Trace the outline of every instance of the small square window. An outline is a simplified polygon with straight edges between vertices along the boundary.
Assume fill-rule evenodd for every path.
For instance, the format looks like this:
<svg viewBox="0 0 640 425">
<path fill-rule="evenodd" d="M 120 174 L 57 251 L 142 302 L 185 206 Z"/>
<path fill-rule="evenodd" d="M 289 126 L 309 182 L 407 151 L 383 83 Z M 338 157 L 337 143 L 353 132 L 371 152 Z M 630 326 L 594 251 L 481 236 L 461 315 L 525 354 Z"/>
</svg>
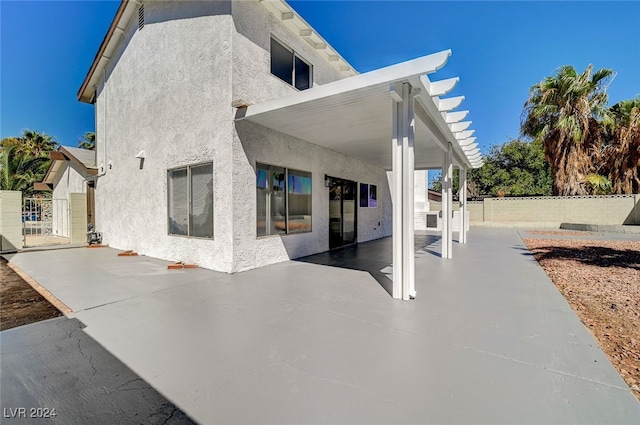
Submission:
<svg viewBox="0 0 640 425">
<path fill-rule="evenodd" d="M 312 66 L 298 55 L 292 50 L 272 38 L 271 41 L 271 73 L 285 82 L 293 86 L 299 90 L 304 90 L 312 87 Z"/>
</svg>

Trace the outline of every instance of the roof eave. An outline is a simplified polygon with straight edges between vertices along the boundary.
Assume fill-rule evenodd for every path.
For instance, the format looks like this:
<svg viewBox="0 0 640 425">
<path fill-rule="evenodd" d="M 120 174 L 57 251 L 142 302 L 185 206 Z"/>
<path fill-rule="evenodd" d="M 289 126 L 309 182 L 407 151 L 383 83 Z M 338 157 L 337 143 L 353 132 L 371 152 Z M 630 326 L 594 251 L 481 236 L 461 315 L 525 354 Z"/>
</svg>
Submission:
<svg viewBox="0 0 640 425">
<path fill-rule="evenodd" d="M 93 103 L 94 94 L 89 88 L 90 83 L 103 58 L 105 58 L 104 54 L 111 43 L 115 42 L 113 36 L 117 29 L 121 19 L 129 5 L 134 3 L 127 0 L 121 0 L 120 5 L 112 22 L 104 38 L 88 72 L 77 94 L 77 97 L 80 102 L 89 103 Z"/>
</svg>

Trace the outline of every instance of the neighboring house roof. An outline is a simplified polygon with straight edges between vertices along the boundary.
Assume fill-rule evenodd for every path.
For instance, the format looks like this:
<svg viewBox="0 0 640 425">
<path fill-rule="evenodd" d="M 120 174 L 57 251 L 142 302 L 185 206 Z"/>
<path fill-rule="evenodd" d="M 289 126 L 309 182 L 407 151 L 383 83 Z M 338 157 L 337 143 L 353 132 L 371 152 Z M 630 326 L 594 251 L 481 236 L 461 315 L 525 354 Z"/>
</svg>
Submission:
<svg viewBox="0 0 640 425">
<path fill-rule="evenodd" d="M 83 177 L 86 178 L 97 174 L 97 168 L 96 164 L 95 151 L 85 149 L 61 146 L 57 151 L 50 152 L 51 163 L 47 172 L 42 182 L 38 182 L 34 184 L 34 190 L 48 191 L 53 190 L 54 183 L 59 172 L 63 169 L 63 165 L 68 162 L 75 164 Z"/>
<path fill-rule="evenodd" d="M 140 5 L 137 1 L 122 0 L 114 18 L 105 36 L 77 95 L 79 101 L 93 104 L 95 92 L 104 69 L 121 41 L 117 34 L 124 34 L 126 27 L 131 19 L 138 19 L 137 12 Z M 307 23 L 302 17 L 283 0 L 261 0 L 260 3 L 287 28 L 299 36 L 315 49 L 335 68 L 345 77 L 359 74 L 356 70 Z"/>
<path fill-rule="evenodd" d="M 78 160 L 85 168 L 90 169 L 97 169 L 96 159 L 96 155 L 94 150 L 90 150 L 86 149 L 69 147 L 62 147 L 61 151 L 67 154 L 70 158 L 74 158 Z"/>
<path fill-rule="evenodd" d="M 431 189 L 428 189 L 428 200 L 436 202 L 441 202 L 442 196 L 441 192 L 436 191 Z"/>
</svg>

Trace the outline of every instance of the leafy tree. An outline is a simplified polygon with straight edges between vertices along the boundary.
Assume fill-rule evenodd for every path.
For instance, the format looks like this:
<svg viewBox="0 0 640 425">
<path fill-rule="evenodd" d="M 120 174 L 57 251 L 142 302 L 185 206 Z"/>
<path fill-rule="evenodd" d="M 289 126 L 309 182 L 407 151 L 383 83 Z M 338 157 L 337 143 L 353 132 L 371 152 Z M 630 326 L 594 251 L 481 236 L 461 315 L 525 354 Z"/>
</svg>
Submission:
<svg viewBox="0 0 640 425">
<path fill-rule="evenodd" d="M 469 170 L 469 178 L 476 186 L 479 194 L 496 196 L 500 190 L 506 195 L 516 196 L 537 195 L 551 195 L 551 179 L 549 165 L 545 160 L 541 141 L 526 142 L 515 138 L 501 145 L 495 145 L 491 147 L 488 154 L 484 156 L 484 164 L 482 168 Z"/>
<path fill-rule="evenodd" d="M 497 196 L 499 191 L 511 196 L 542 195 L 551 195 L 551 180 L 549 166 L 544 157 L 544 152 L 540 141 L 527 142 L 515 139 L 500 145 L 493 145 L 484 157 L 484 164 L 481 168 L 468 170 L 468 184 L 473 195 L 486 195 Z M 459 189 L 458 169 L 455 169 L 453 179 L 453 192 L 457 193 Z M 441 191 L 441 177 L 437 176 L 431 183 L 431 189 Z"/>
<path fill-rule="evenodd" d="M 44 178 L 50 163 L 49 152 L 56 149 L 58 145 L 51 136 L 31 130 L 24 130 L 22 137 L 11 137 L 0 140 L 0 190 L 18 190 L 27 195 L 33 194 L 33 185 Z"/>
<path fill-rule="evenodd" d="M 78 147 L 83 149 L 94 150 L 95 150 L 96 137 L 95 132 L 89 131 L 88 130 L 79 140 Z"/>
<path fill-rule="evenodd" d="M 523 135 L 543 144 L 545 155 L 551 166 L 552 184 L 552 192 L 556 195 L 581 195 L 589 193 L 590 187 L 586 180 L 586 176 L 596 171 L 591 155 L 600 148 L 601 124 L 609 124 L 611 119 L 606 106 L 607 100 L 606 87 L 613 75 L 613 70 L 603 69 L 593 72 L 593 68 L 590 64 L 581 75 L 571 66 L 562 66 L 555 76 L 549 77 L 531 87 L 529 98 L 525 104 L 521 124 L 521 131 Z"/>
<path fill-rule="evenodd" d="M 609 111 L 613 119 L 613 124 L 605 128 L 604 133 L 605 144 L 598 157 L 602 174 L 608 175 L 611 185 L 611 190 L 618 194 L 625 194 L 640 193 L 640 98 L 622 101 L 612 106 Z"/>
<path fill-rule="evenodd" d="M 440 192 L 442 191 L 442 173 L 437 173 L 434 177 L 430 182 L 429 187 L 432 190 Z M 454 168 L 453 173 L 453 182 L 452 193 L 457 194 L 459 190 L 459 170 Z"/>
</svg>

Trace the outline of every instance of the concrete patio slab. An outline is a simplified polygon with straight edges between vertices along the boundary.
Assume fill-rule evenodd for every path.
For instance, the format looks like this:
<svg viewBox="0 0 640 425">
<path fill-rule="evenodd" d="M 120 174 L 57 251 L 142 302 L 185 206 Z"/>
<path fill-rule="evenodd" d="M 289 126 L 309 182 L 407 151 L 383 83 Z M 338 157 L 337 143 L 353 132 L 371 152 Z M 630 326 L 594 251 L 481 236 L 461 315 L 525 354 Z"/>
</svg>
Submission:
<svg viewBox="0 0 640 425">
<path fill-rule="evenodd" d="M 333 251 L 334 267 L 314 263 L 314 258 L 287 262 L 231 276 L 199 269 L 165 274 L 153 269 L 163 261 L 139 258 L 129 271 L 116 268 L 120 260 L 107 250 L 96 255 L 80 250 L 55 251 L 57 266 L 28 252 L 11 258 L 63 301 L 91 307 L 74 313 L 88 327 L 84 330 L 195 420 L 202 423 L 456 423 L 640 424 L 640 404 L 524 245 L 515 229 L 473 229 L 466 245 L 454 244 L 454 260 L 440 260 L 438 238 L 425 236 L 416 255 L 417 299 L 409 302 L 393 300 L 381 283 L 386 275 L 373 276 L 367 270 L 389 265 L 388 239 L 358 245 L 360 264 L 344 262 L 350 251 Z M 99 263 L 101 284 L 93 288 L 104 293 L 101 299 L 72 292 L 88 281 Z M 110 283 L 118 287 L 115 295 L 102 288 Z M 44 272 L 44 264 L 66 271 Z M 66 285 L 58 282 L 65 275 Z"/>
<path fill-rule="evenodd" d="M 119 251 L 107 248 L 91 249 L 84 248 L 29 252 L 5 255 L 8 260 L 37 281 L 46 283 L 45 287 L 75 312 L 157 291 L 163 290 L 195 281 L 208 279 L 209 273 L 203 270 L 191 270 L 187 276 L 183 270 L 167 270 L 168 262 L 144 256 L 117 257 Z"/>
</svg>

